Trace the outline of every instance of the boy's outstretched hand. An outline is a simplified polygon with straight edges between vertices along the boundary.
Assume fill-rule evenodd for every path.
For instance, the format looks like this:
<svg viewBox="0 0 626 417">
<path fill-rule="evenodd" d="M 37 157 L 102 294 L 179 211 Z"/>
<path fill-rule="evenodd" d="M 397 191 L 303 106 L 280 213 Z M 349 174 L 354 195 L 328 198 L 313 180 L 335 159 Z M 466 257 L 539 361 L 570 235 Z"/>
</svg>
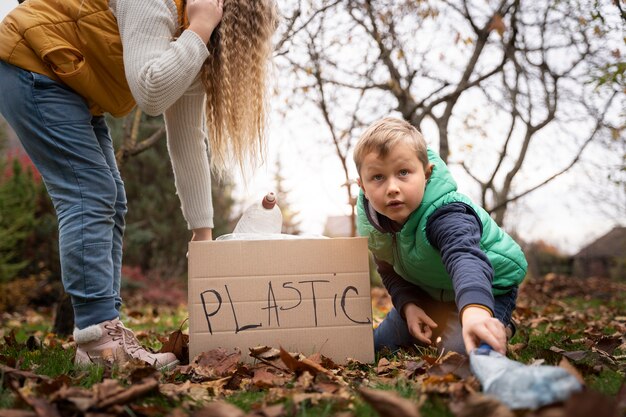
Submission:
<svg viewBox="0 0 626 417">
<path fill-rule="evenodd" d="M 422 342 L 429 345 L 432 344 L 431 338 L 432 336 L 432 329 L 438 327 L 438 326 L 421 308 L 416 305 L 408 302 L 403 308 L 403 312 L 406 320 L 408 329 L 411 335 Z"/>
<path fill-rule="evenodd" d="M 494 350 L 504 355 L 506 354 L 506 344 L 507 340 L 505 327 L 499 320 L 491 316 L 490 312 L 482 308 L 470 306 L 464 309 L 461 320 L 462 322 L 462 334 L 465 346 L 468 353 L 477 347 L 483 342 L 487 343 Z"/>
</svg>

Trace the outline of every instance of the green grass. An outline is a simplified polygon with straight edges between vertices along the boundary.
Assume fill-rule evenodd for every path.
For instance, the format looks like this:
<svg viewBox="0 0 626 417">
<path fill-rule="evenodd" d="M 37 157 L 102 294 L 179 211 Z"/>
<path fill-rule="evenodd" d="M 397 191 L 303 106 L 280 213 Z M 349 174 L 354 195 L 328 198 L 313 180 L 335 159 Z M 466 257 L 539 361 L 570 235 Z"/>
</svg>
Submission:
<svg viewBox="0 0 626 417">
<path fill-rule="evenodd" d="M 249 412 L 255 404 L 263 403 L 262 402 L 266 394 L 267 393 L 260 391 L 244 391 L 240 392 L 237 392 L 227 398 L 226 397 L 226 401 L 242 409 L 247 412 Z"/>
<path fill-rule="evenodd" d="M 589 387 L 606 395 L 612 396 L 616 396 L 622 384 L 625 382 L 624 375 L 616 371 L 605 369 L 598 374 L 590 377 L 586 381 Z"/>
<path fill-rule="evenodd" d="M 72 362 L 74 353 L 73 350 L 65 350 L 59 346 L 51 348 L 44 347 L 39 349 L 30 350 L 20 343 L 18 346 L 6 346 L 0 353 L 6 357 L 15 359 L 20 364 L 19 368 L 25 370 L 29 370 L 36 374 L 48 376 L 53 378 L 57 376 L 70 373 L 75 368 Z"/>
<path fill-rule="evenodd" d="M 510 357 L 527 364 L 543 358 L 547 364 L 557 365 L 562 355 L 549 350 L 553 346 L 569 351 L 583 350 L 588 352 L 586 358 L 576 362 L 570 361 L 584 374 L 588 388 L 613 397 L 617 394 L 624 380 L 624 371 L 626 364 L 623 359 L 615 363 L 608 362 L 582 343 L 586 336 L 587 320 L 572 322 L 566 318 L 549 324 L 543 323 L 533 329 L 521 326 L 511 343 L 526 343 L 525 347 Z M 0 363 L 12 364 L 16 367 L 53 378 L 66 374 L 72 379 L 72 384 L 87 388 L 102 381 L 105 374 L 104 368 L 94 365 L 79 368 L 73 365 L 74 349 L 65 349 L 59 344 L 27 347 L 27 340 L 34 335 L 44 340 L 51 323 L 40 320 L 30 320 L 24 325 L 13 319 L 0 330 L 10 342 L 10 330 L 14 329 L 16 343 L 0 343 Z M 453 413 L 448 408 L 449 397 L 442 395 L 422 392 L 420 382 L 399 377 L 381 383 L 376 374 L 376 365 L 355 364 L 346 366 L 347 370 L 365 371 L 373 389 L 393 391 L 402 397 L 421 405 L 420 412 L 423 417 L 452 417 Z M 182 330 L 187 330 L 187 312 L 184 308 L 159 310 L 157 315 L 151 308 L 136 310 L 131 316 L 122 318 L 126 325 L 141 335 L 141 344 L 157 349 L 162 345 L 155 335 L 165 337 L 182 326 Z M 283 403 L 287 413 L 299 417 L 325 417 L 344 412 L 361 417 L 375 417 L 379 414 L 355 392 L 353 401 L 348 402 L 336 400 L 324 400 L 314 403 L 308 400 L 295 405 L 288 397 L 277 399 Z M 560 300 L 567 304 L 568 311 L 585 312 L 590 321 L 610 316 L 612 309 L 624 308 L 618 303 L 580 299 Z M 224 400 L 247 412 L 266 405 L 269 398 L 269 390 L 241 390 L 228 395 Z M 133 406 L 144 406 L 163 411 L 166 416 L 172 409 L 181 406 L 183 402 L 170 400 L 156 392 L 133 403 Z M 436 356 L 435 349 L 424 348 L 414 353 L 407 352 L 376 354 L 376 361 L 385 357 L 390 361 L 403 362 L 425 356 Z M 19 406 L 14 393 L 4 384 L 0 384 L 0 410 Z M 116 368 L 107 373 L 107 377 L 123 378 Z M 203 404 L 194 404 L 184 399 L 185 407 L 201 408 Z M 609 325 L 603 332 L 610 335 L 618 330 Z M 175 380 L 182 383 L 188 376 L 178 375 Z M 137 414 L 129 407 L 126 413 L 130 416 Z M 624 354 L 618 349 L 614 355 Z M 557 313 L 567 315 L 566 311 Z"/>
<path fill-rule="evenodd" d="M 425 403 L 420 409 L 421 415 L 423 417 L 454 417 L 454 414 L 450 411 L 445 403 L 441 398 L 435 396 L 428 399 Z"/>
</svg>

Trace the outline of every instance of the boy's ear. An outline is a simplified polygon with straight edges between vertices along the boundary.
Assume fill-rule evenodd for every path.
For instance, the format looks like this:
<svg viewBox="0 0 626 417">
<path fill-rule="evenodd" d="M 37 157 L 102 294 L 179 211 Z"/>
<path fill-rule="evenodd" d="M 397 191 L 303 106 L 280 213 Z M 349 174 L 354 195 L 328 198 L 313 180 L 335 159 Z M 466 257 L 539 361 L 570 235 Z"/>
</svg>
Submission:
<svg viewBox="0 0 626 417">
<path fill-rule="evenodd" d="M 429 179 L 432 174 L 433 169 L 435 164 L 429 163 L 426 169 L 425 174 L 426 179 Z"/>
<path fill-rule="evenodd" d="M 363 192 L 365 196 L 366 197 L 367 197 L 366 192 L 364 188 L 360 177 L 358 177 L 357 180 L 356 180 L 359 187 Z"/>
</svg>

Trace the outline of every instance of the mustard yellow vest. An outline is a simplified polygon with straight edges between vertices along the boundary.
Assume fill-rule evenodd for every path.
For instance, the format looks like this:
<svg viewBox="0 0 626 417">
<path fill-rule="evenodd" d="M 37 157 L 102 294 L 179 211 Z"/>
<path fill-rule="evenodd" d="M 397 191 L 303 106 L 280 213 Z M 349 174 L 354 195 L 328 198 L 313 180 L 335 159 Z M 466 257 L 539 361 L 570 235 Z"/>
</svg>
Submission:
<svg viewBox="0 0 626 417">
<path fill-rule="evenodd" d="M 128 114 L 136 104 L 128 86 L 124 70 L 122 48 L 116 19 L 109 7 L 109 0 L 31 0 L 17 7 L 7 15 L 0 25 L 0 59 L 23 69 L 45 75 L 68 86 L 85 98 L 93 115 L 100 115 L 107 112 L 117 117 Z M 176 4 L 181 28 L 185 25 L 184 0 L 173 0 Z"/>
</svg>

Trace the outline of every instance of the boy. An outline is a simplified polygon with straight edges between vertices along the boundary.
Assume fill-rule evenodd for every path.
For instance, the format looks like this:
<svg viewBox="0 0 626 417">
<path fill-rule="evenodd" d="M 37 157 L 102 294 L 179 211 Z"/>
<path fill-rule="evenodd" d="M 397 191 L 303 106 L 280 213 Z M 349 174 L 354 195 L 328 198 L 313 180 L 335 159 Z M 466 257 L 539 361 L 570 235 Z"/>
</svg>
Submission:
<svg viewBox="0 0 626 417">
<path fill-rule="evenodd" d="M 391 296 L 394 307 L 374 333 L 376 351 L 386 348 L 392 350 L 417 344 L 430 345 L 441 335 L 441 343 L 438 348 L 462 353 L 471 351 L 484 341 L 496 351 L 505 354 L 507 337 L 515 330 L 510 318 L 516 302 L 518 286 L 526 274 L 527 263 L 519 245 L 494 222 L 486 211 L 458 192 L 456 184 L 443 161 L 426 144 L 420 132 L 407 122 L 399 119 L 385 118 L 374 123 L 364 132 L 354 150 L 354 159 L 359 176 L 358 181 L 361 191 L 358 201 L 358 230 L 360 235 L 368 236 L 368 243 L 385 286 Z"/>
</svg>

